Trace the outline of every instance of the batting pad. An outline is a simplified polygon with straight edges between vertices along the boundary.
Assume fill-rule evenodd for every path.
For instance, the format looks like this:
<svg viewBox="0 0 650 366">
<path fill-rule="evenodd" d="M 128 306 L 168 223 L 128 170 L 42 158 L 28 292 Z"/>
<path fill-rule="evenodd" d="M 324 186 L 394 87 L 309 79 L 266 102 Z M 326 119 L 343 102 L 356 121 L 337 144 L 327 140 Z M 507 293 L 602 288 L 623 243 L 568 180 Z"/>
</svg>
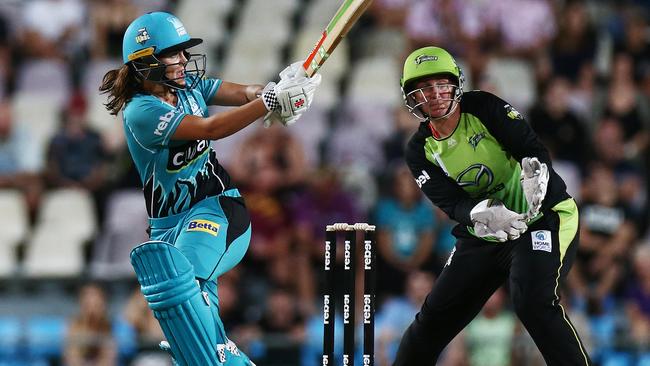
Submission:
<svg viewBox="0 0 650 366">
<path fill-rule="evenodd" d="M 142 244 L 133 249 L 130 256 L 136 275 L 141 286 L 141 290 L 159 322 L 164 333 L 171 346 L 172 352 L 179 366 L 191 366 L 196 365 L 214 366 L 224 365 L 217 352 L 217 345 L 226 343 L 225 337 L 218 328 L 208 301 L 206 301 L 194 276 L 194 270 L 191 264 L 179 250 L 172 245 L 161 241 L 150 241 Z"/>
</svg>

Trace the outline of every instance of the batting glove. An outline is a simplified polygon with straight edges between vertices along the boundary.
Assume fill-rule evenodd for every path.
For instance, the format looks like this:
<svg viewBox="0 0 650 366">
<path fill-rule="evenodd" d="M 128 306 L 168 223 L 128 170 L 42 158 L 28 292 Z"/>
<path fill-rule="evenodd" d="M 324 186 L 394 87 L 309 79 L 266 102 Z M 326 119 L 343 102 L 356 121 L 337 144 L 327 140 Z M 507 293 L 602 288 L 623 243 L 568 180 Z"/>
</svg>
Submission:
<svg viewBox="0 0 650 366">
<path fill-rule="evenodd" d="M 305 71 L 303 67 L 303 61 L 298 61 L 289 65 L 279 73 L 280 80 L 281 82 L 285 80 L 298 78 L 299 77 L 305 77 L 306 75 Z"/>
<path fill-rule="evenodd" d="M 543 200 L 546 194 L 549 180 L 549 174 L 547 165 L 545 163 L 541 163 L 536 157 L 524 157 L 521 162 L 521 166 L 522 168 L 520 178 L 521 183 L 529 208 L 526 215 L 528 220 L 538 215 L 542 205 Z"/>
<path fill-rule="evenodd" d="M 265 116 L 265 121 L 264 125 L 268 127 L 274 122 L 280 122 L 288 126 L 296 122 L 299 117 L 307 110 L 312 103 L 316 88 L 320 85 L 321 79 L 321 75 L 316 75 L 311 78 L 307 78 L 304 74 L 298 76 L 290 77 L 283 80 L 276 84 L 272 82 L 265 87 L 262 93 L 262 97 L 265 105 L 270 113 Z"/>
<path fill-rule="evenodd" d="M 506 208 L 502 202 L 496 199 L 487 199 L 478 203 L 470 212 L 470 217 L 474 226 L 474 231 L 477 236 L 488 239 L 493 238 L 501 242 L 508 240 L 514 240 L 518 238 L 526 231 L 528 227 L 524 221 L 525 217 L 523 214 L 519 214 Z"/>
</svg>

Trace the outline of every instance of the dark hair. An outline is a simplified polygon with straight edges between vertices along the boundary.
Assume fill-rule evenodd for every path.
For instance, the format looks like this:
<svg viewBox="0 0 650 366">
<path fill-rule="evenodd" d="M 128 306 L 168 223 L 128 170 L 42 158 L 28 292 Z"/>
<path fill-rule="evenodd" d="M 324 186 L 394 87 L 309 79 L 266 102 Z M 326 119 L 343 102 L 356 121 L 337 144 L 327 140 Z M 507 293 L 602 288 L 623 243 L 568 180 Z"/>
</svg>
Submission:
<svg viewBox="0 0 650 366">
<path fill-rule="evenodd" d="M 124 107 L 127 102 L 137 93 L 143 91 L 141 81 L 129 65 L 124 65 L 118 69 L 108 71 L 104 76 L 99 91 L 103 94 L 108 94 L 108 101 L 105 105 L 107 110 L 113 115 L 117 115 Z"/>
</svg>

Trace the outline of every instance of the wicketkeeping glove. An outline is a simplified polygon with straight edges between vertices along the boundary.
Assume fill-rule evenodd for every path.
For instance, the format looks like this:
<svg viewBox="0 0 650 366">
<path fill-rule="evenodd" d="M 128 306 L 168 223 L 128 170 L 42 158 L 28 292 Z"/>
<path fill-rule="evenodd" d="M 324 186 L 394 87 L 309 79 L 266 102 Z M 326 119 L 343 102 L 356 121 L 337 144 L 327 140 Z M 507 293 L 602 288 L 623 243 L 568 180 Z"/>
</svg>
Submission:
<svg viewBox="0 0 650 366">
<path fill-rule="evenodd" d="M 470 217 L 474 225 L 474 231 L 477 236 L 484 238 L 494 238 L 502 243 L 508 240 L 514 240 L 518 238 L 526 231 L 528 227 L 524 221 L 525 217 L 523 214 L 519 214 L 506 208 L 502 202 L 496 199 L 487 199 L 478 203 L 470 212 Z"/>
<path fill-rule="evenodd" d="M 526 217 L 528 219 L 537 216 L 541 208 L 543 200 L 546 194 L 549 180 L 549 174 L 547 165 L 545 163 L 541 163 L 536 157 L 526 157 L 522 159 L 521 164 L 522 169 L 520 179 L 521 183 L 529 208 Z"/>
</svg>

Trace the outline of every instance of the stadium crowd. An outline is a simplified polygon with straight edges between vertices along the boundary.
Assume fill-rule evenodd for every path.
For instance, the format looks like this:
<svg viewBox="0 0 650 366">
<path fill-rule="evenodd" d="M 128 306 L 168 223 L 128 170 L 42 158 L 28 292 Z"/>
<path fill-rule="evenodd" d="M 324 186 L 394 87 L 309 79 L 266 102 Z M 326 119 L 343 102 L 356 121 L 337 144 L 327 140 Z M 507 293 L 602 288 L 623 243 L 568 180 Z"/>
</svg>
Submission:
<svg viewBox="0 0 650 366">
<path fill-rule="evenodd" d="M 317 365 L 322 345 L 320 290 L 325 225 L 337 222 L 369 222 L 377 225 L 380 263 L 376 336 L 378 365 L 390 365 L 401 336 L 435 281 L 452 248 L 451 221 L 423 197 L 403 161 L 403 146 L 419 123 L 404 108 L 398 91 L 401 62 L 411 50 L 426 45 L 444 46 L 459 59 L 471 88 L 493 91 L 516 106 L 552 153 L 555 168 L 580 206 L 580 246 L 577 259 L 562 291 L 563 301 L 597 365 L 650 365 L 650 197 L 650 6 L 647 1 L 556 0 L 376 0 L 330 61 L 344 63 L 340 77 L 330 77 L 335 97 L 317 93 L 313 108 L 295 126 L 263 128 L 259 122 L 236 136 L 212 143 L 243 193 L 252 217 L 252 240 L 244 262 L 219 279 L 220 312 L 231 338 L 259 365 Z M 146 239 L 147 218 L 139 182 L 121 134 L 121 120 L 108 116 L 97 90 L 103 72 L 120 64 L 123 31 L 132 20 L 145 11 L 164 10 L 179 14 L 194 37 L 205 37 L 210 75 L 218 77 L 235 51 L 240 32 L 271 32 L 275 29 L 247 29 L 243 10 L 261 3 L 254 0 L 7 0 L 0 2 L 0 193 L 19 192 L 28 232 L 10 249 L 0 283 L 0 365 L 160 365 L 170 361 L 156 348 L 163 335 L 139 291 L 128 260 L 129 249 Z M 479 316 L 452 342 L 445 354 L 444 365 L 493 366 L 544 364 L 542 358 L 509 306 L 507 287 L 494 293 Z M 42 272 L 30 270 L 31 255 L 51 262 L 68 236 L 53 235 L 35 245 L 48 197 L 59 192 L 84 192 L 92 210 L 86 212 L 94 228 L 76 249 L 83 260 L 78 271 Z M 310 9 L 333 0 L 277 1 L 291 11 L 286 23 L 290 30 L 276 57 L 293 62 L 292 35 L 305 31 Z M 219 37 L 201 31 L 213 29 L 196 23 L 212 20 L 200 11 L 205 7 L 219 11 Z M 87 223 L 70 210 L 57 213 L 77 226 Z M 389 75 L 368 72 L 378 65 L 389 65 Z M 324 85 L 336 66 L 323 67 Z M 266 62 L 266 55 L 252 54 L 258 64 Z M 14 212 L 1 212 L 3 220 L 18 215 Z"/>
</svg>

